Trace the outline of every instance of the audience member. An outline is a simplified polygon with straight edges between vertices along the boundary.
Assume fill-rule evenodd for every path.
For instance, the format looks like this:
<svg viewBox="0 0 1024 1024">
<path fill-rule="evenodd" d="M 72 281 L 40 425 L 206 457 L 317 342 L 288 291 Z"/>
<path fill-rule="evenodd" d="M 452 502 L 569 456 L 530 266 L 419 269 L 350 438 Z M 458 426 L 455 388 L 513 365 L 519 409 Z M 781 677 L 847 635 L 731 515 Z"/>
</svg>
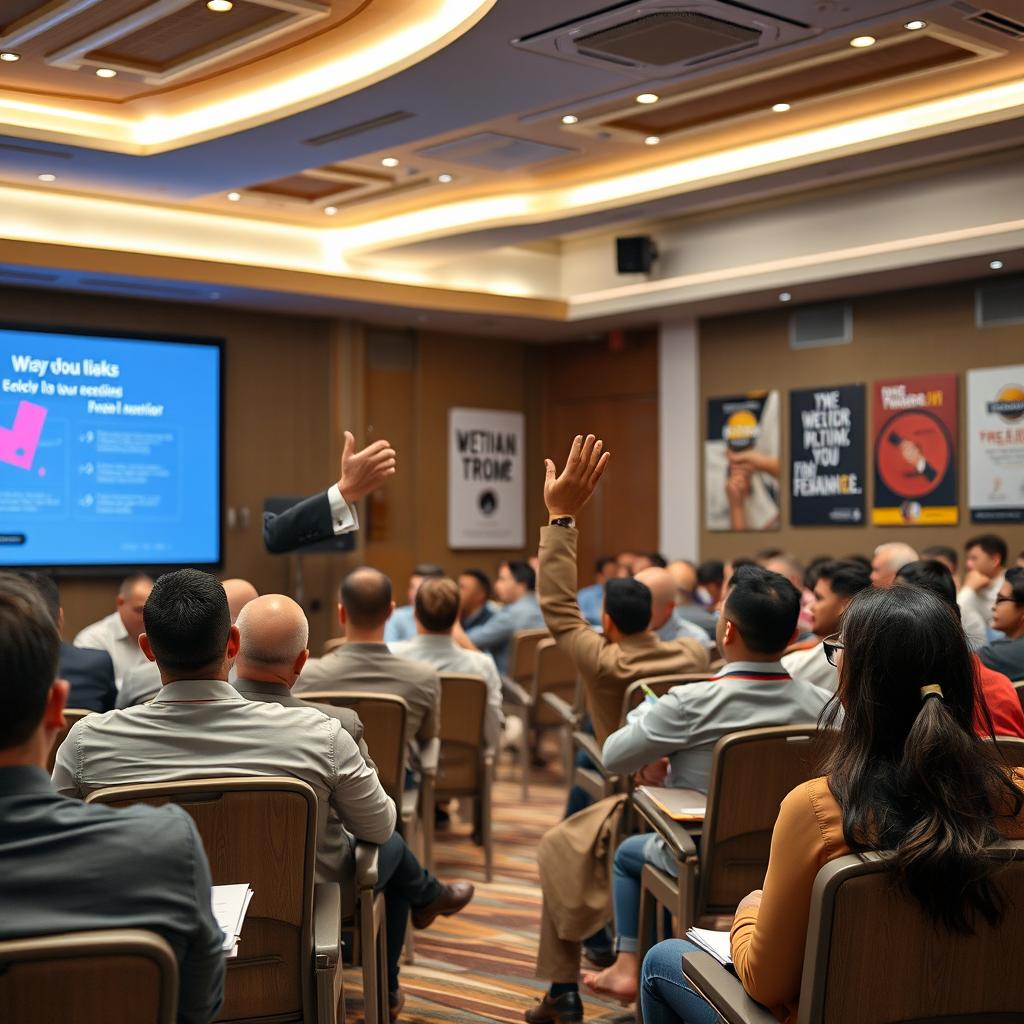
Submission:
<svg viewBox="0 0 1024 1024">
<path fill-rule="evenodd" d="M 496 613 L 491 606 L 492 587 L 490 578 L 480 569 L 470 568 L 463 570 L 458 579 L 460 595 L 460 624 L 463 630 L 486 623 Z"/>
<path fill-rule="evenodd" d="M 805 568 L 795 556 L 783 553 L 778 553 L 762 562 L 763 567 L 772 572 L 778 573 L 788 579 L 801 595 L 801 610 L 797 630 L 798 640 L 806 640 L 812 638 L 813 630 L 811 619 L 810 606 L 813 601 L 813 591 L 804 585 L 806 572 Z"/>
<path fill-rule="evenodd" d="M 58 677 L 68 682 L 70 687 L 67 703 L 68 708 L 86 709 L 98 712 L 104 712 L 112 709 L 118 694 L 115 683 L 113 665 L 109 654 L 104 651 L 76 647 L 61 640 Z M 53 577 L 45 573 L 25 572 L 20 575 L 35 588 L 50 613 L 61 636 L 64 630 L 64 612 L 60 602 L 59 588 Z"/>
<path fill-rule="evenodd" d="M 683 637 L 695 639 L 710 651 L 714 650 L 715 643 L 711 636 L 703 629 L 676 613 L 676 583 L 666 568 L 652 566 L 641 570 L 635 575 L 634 579 L 648 588 L 651 594 L 652 614 L 648 628 L 662 641 L 671 641 Z"/>
<path fill-rule="evenodd" d="M 376 692 L 401 696 L 408 706 L 406 725 L 407 767 L 414 774 L 419 768 L 420 747 L 438 736 L 439 720 L 440 686 L 437 672 L 430 665 L 394 656 L 383 640 L 385 624 L 394 607 L 391 597 L 391 583 L 387 576 L 369 566 L 351 571 L 342 581 L 340 591 L 339 618 L 348 641 L 320 658 L 310 659 L 303 668 L 295 688 L 297 694 L 314 691 L 344 692 L 349 691 Z"/>
<path fill-rule="evenodd" d="M 845 561 L 860 563 L 870 574 L 872 570 L 872 559 L 860 553 L 852 553 L 844 556 L 838 560 Z"/>
<path fill-rule="evenodd" d="M 579 590 L 577 594 L 577 603 L 581 612 L 590 624 L 599 627 L 601 620 L 601 614 L 604 597 L 604 586 L 609 579 L 614 578 L 618 575 L 618 564 L 616 558 L 609 556 L 602 556 L 595 561 L 595 582 L 590 585 Z"/>
<path fill-rule="evenodd" d="M 120 690 L 126 675 L 131 669 L 147 662 L 139 647 L 138 638 L 143 630 L 142 611 L 153 585 L 152 579 L 143 573 L 126 577 L 121 584 L 116 600 L 116 610 L 102 619 L 82 629 L 74 639 L 73 646 L 106 651 L 113 664 L 116 687 Z"/>
<path fill-rule="evenodd" d="M 495 585 L 495 594 L 503 606 L 487 622 L 474 625 L 458 638 L 464 646 L 491 654 L 500 672 L 507 673 L 511 642 L 515 634 L 521 630 L 544 628 L 544 621 L 535 593 L 537 574 L 526 561 L 510 561 L 502 564 Z"/>
<path fill-rule="evenodd" d="M 672 575 L 677 586 L 676 603 L 676 614 L 704 630 L 709 636 L 714 637 L 716 626 L 716 616 L 701 605 L 697 598 L 697 570 L 694 564 L 686 560 L 676 560 L 669 563 L 667 569 Z"/>
<path fill-rule="evenodd" d="M 972 654 L 981 699 L 976 709 L 974 727 L 979 736 L 999 735 L 1024 737 L 1024 711 L 1011 681 L 1005 675 L 986 666 L 976 654 Z M 948 604 L 959 618 L 961 613 L 958 605 L 956 584 L 947 567 L 937 560 L 922 560 L 903 567 L 897 575 L 897 584 L 922 586 L 930 590 Z"/>
<path fill-rule="evenodd" d="M 959 564 L 957 550 L 952 547 L 941 545 L 933 545 L 922 550 L 921 559 L 938 561 L 947 567 L 959 587 L 958 568 Z"/>
<path fill-rule="evenodd" d="M 658 568 L 665 568 L 667 565 L 667 561 L 664 556 L 656 552 L 648 552 L 635 555 L 632 562 L 632 575 L 635 576 L 645 569 L 653 567 Z"/>
<path fill-rule="evenodd" d="M 221 931 L 210 908 L 210 866 L 190 815 L 177 806 L 113 808 L 58 797 L 45 771 L 51 746 L 62 727 L 68 684 L 55 678 L 61 643 L 52 614 L 30 582 L 5 573 L 0 578 L 0 659 L 5 667 L 0 685 L 5 713 L 0 721 L 0 913 L 0 941 L 88 930 L 144 928 L 161 935 L 171 946 L 178 964 L 178 1024 L 209 1024 L 221 1006 L 225 965 Z"/>
<path fill-rule="evenodd" d="M 484 740 L 493 751 L 498 749 L 504 717 L 502 710 L 502 685 L 494 660 L 490 655 L 465 649 L 454 642 L 452 632 L 458 617 L 460 598 L 459 586 L 449 577 L 425 579 L 419 588 L 415 600 L 415 618 L 417 633 L 416 637 L 390 645 L 392 653 L 402 658 L 430 665 L 440 673 L 460 673 L 481 677 L 487 685 L 487 704 L 484 721 Z"/>
<path fill-rule="evenodd" d="M 989 667 L 1005 674 L 1013 681 L 1024 680 L 1024 567 L 1015 567 L 1008 570 L 993 603 L 993 627 L 1004 634 L 1005 639 L 995 640 L 981 648 L 978 652 L 981 661 Z"/>
<path fill-rule="evenodd" d="M 993 888 L 994 864 L 983 856 L 984 848 L 1001 837 L 1024 838 L 1024 775 L 993 759 L 971 728 L 978 697 L 973 662 L 957 618 L 948 605 L 923 587 L 900 586 L 864 590 L 853 599 L 844 617 L 840 687 L 845 721 L 823 777 L 798 786 L 784 800 L 775 826 L 765 884 L 740 902 L 732 928 L 732 957 L 736 973 L 748 993 L 781 1020 L 796 1020 L 812 891 L 819 868 L 853 851 L 892 850 L 894 880 L 938 929 L 969 935 L 976 921 L 996 925 L 1004 911 Z M 641 986 L 643 1018 L 650 1024 L 679 1021 L 702 1024 L 718 1018 L 681 975 L 681 955 L 696 948 L 681 940 L 670 940 L 652 948 L 644 962 Z M 839 705 L 832 704 L 831 720 L 838 718 Z"/>
<path fill-rule="evenodd" d="M 635 552 L 626 550 L 618 553 L 616 557 L 617 569 L 617 573 L 619 577 L 630 577 L 634 574 L 636 561 L 640 556 Z"/>
<path fill-rule="evenodd" d="M 994 603 L 1002 585 L 1007 564 L 1007 545 L 1001 537 L 993 534 L 984 534 L 968 540 L 965 546 L 965 559 L 966 573 L 957 598 L 961 611 L 963 627 L 968 639 L 978 646 L 988 642 L 992 620 Z"/>
<path fill-rule="evenodd" d="M 283 553 L 358 529 L 358 518 L 355 503 L 379 488 L 395 473 L 396 453 L 387 440 L 378 440 L 356 453 L 354 435 L 345 431 L 339 480 L 324 492 L 305 499 L 280 514 L 264 513 L 263 536 L 266 549 L 272 553 Z"/>
<path fill-rule="evenodd" d="M 901 542 L 889 542 L 877 546 L 871 564 L 871 582 L 874 587 L 885 588 L 892 586 L 895 580 L 896 574 L 903 566 L 918 560 L 917 552 L 908 544 Z"/>
<path fill-rule="evenodd" d="M 830 561 L 818 566 L 811 607 L 811 627 L 818 640 L 812 647 L 787 654 L 780 660 L 790 676 L 834 693 L 838 682 L 836 670 L 828 660 L 821 640 L 831 637 L 838 632 L 841 618 L 852 598 L 858 593 L 872 584 L 868 569 L 858 562 Z"/>
<path fill-rule="evenodd" d="M 421 563 L 414 568 L 409 580 L 407 593 L 408 604 L 395 608 L 385 625 L 384 642 L 389 644 L 410 639 L 417 634 L 414 611 L 415 598 L 421 583 L 428 578 L 439 578 L 445 575 L 444 571 L 440 566 L 429 563 Z"/>
<path fill-rule="evenodd" d="M 726 582 L 725 564 L 720 560 L 711 559 L 700 563 L 697 569 L 698 597 L 705 606 L 713 610 L 718 610 L 725 588 Z"/>
</svg>

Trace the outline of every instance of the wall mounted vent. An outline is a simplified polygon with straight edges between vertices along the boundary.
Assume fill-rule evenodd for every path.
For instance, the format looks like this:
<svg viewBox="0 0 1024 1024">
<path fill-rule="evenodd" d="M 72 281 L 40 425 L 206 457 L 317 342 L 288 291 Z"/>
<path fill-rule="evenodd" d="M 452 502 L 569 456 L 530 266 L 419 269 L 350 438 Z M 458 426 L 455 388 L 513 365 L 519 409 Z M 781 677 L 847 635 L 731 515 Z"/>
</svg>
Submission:
<svg viewBox="0 0 1024 1024">
<path fill-rule="evenodd" d="M 305 140 L 305 144 L 313 146 L 320 146 L 359 135 L 398 123 L 416 116 L 412 112 L 404 111 L 395 111 L 378 117 L 337 129 Z"/>
<path fill-rule="evenodd" d="M 1024 275 L 981 284 L 975 289 L 975 301 L 976 323 L 978 327 L 989 327 L 1024 323 Z"/>
<path fill-rule="evenodd" d="M 1019 40 L 1024 40 L 1024 23 L 991 10 L 982 10 L 970 16 L 965 20 L 979 26 L 986 28 L 1003 36 Z"/>
<path fill-rule="evenodd" d="M 180 286 L 155 282 L 120 280 L 115 278 L 83 277 L 78 280 L 81 287 L 102 291 L 135 294 L 149 298 L 162 298 L 177 301 L 205 301 L 209 296 L 208 290 L 186 285 Z"/>
<path fill-rule="evenodd" d="M 575 156 L 578 151 L 574 149 L 492 132 L 484 132 L 417 150 L 418 154 L 434 160 L 455 163 L 498 171 L 515 170 L 561 158 Z"/>
<path fill-rule="evenodd" d="M 793 310 L 790 316 L 790 347 L 794 349 L 804 349 L 849 344 L 853 337 L 853 318 L 851 304 L 844 302 L 809 305 Z"/>
</svg>

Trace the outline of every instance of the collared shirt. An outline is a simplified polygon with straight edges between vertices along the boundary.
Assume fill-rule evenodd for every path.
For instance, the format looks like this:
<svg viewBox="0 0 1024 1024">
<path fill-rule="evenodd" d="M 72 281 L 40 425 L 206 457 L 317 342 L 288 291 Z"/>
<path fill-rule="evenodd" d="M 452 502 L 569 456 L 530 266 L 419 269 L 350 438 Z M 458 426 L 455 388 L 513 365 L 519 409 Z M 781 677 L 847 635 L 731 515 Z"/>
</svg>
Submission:
<svg viewBox="0 0 1024 1024">
<path fill-rule="evenodd" d="M 655 632 L 659 639 L 664 642 L 675 640 L 682 637 L 689 637 L 697 640 L 709 650 L 716 647 L 716 641 L 703 628 L 673 612 L 672 616 Z"/>
<path fill-rule="evenodd" d="M 358 530 L 358 516 L 356 507 L 348 503 L 341 494 L 337 483 L 328 488 L 327 495 L 331 511 L 332 527 L 335 536 Z"/>
<path fill-rule="evenodd" d="M 119 613 L 115 611 L 102 619 L 82 629 L 74 639 L 73 646 L 106 651 L 110 655 L 114 668 L 115 684 L 120 691 L 125 677 L 130 670 L 138 665 L 144 664 L 148 661 L 138 645 L 138 640 L 129 635 L 122 621 Z"/>
<path fill-rule="evenodd" d="M 967 636 L 974 647 L 987 643 L 992 623 L 992 610 L 995 598 L 1005 580 L 1004 573 L 996 577 L 989 584 L 977 591 L 965 586 L 961 588 L 957 595 L 957 602 L 960 608 L 962 625 Z"/>
<path fill-rule="evenodd" d="M 462 618 L 460 623 L 464 630 L 468 631 L 475 626 L 482 625 L 490 620 L 496 613 L 497 609 L 493 607 L 492 602 L 488 601 L 480 607 L 477 611 Z"/>
<path fill-rule="evenodd" d="M 192 819 L 178 806 L 112 808 L 59 797 L 43 770 L 27 766 L 0 767 L 0 940 L 97 929 L 140 928 L 152 930 L 168 941 L 177 959 L 179 971 L 178 1024 L 206 1024 L 215 1017 L 222 1000 L 225 960 L 221 949 L 222 935 L 211 909 L 210 873 L 204 849 Z"/>
<path fill-rule="evenodd" d="M 1006 639 L 996 640 L 981 647 L 977 652 L 979 658 L 985 665 L 1007 676 L 1014 682 L 1024 678 L 1024 637 L 1016 639 Z"/>
<path fill-rule="evenodd" d="M 501 681 L 494 660 L 490 655 L 465 649 L 456 644 L 448 634 L 418 634 L 411 639 L 390 645 L 393 653 L 399 657 L 429 664 L 442 673 L 461 673 L 482 677 L 487 685 L 487 704 L 484 720 L 484 741 L 491 748 L 496 750 L 504 720 L 502 709 L 503 698 Z"/>
<path fill-rule="evenodd" d="M 384 643 L 390 644 L 411 639 L 416 635 L 416 626 L 414 608 L 411 604 L 396 608 L 385 624 Z"/>
<path fill-rule="evenodd" d="M 819 643 L 808 649 L 795 651 L 783 657 L 781 663 L 793 678 L 802 680 L 833 694 L 838 688 L 838 669 L 826 660 L 823 644 Z"/>
<path fill-rule="evenodd" d="M 135 667 L 126 676 L 117 697 L 115 705 L 117 709 L 123 709 L 147 702 L 161 691 L 162 681 L 158 664 L 147 661 L 143 664 Z M 233 683 L 237 674 L 233 664 L 229 670 L 228 681 Z"/>
<path fill-rule="evenodd" d="M 75 724 L 58 751 L 53 779 L 60 794 L 83 797 L 96 789 L 112 785 L 232 776 L 290 775 L 309 783 L 317 794 L 321 812 L 318 816 L 318 878 L 336 881 L 348 841 L 344 828 L 360 839 L 381 844 L 393 833 L 396 808 L 340 723 L 312 708 L 290 708 L 245 700 L 229 683 L 219 680 L 184 680 L 166 684 L 151 703 L 100 715 L 90 715 Z"/>
<path fill-rule="evenodd" d="M 604 585 L 597 583 L 580 589 L 577 593 L 577 603 L 581 612 L 586 620 L 593 625 L 600 626 L 602 621 L 604 594 Z"/>
<path fill-rule="evenodd" d="M 515 633 L 521 630 L 544 628 L 545 624 L 536 596 L 533 592 L 527 592 L 524 596 L 511 604 L 503 606 L 498 612 L 485 623 L 470 628 L 466 635 L 477 648 L 492 655 L 500 673 L 507 673 L 510 644 Z"/>
</svg>

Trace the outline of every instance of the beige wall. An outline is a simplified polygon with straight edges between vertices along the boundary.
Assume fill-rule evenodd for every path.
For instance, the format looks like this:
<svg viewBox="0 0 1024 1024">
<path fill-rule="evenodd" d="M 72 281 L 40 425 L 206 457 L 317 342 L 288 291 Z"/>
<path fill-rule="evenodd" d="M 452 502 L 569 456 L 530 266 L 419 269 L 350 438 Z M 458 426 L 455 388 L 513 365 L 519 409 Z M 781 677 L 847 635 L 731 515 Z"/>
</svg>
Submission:
<svg viewBox="0 0 1024 1024">
<path fill-rule="evenodd" d="M 782 391 L 782 529 L 768 533 L 719 533 L 701 529 L 702 558 L 726 558 L 778 546 L 805 559 L 821 554 L 870 553 L 879 543 L 898 538 L 921 548 L 941 543 L 961 549 L 966 538 L 991 528 L 970 523 L 967 508 L 964 396 L 964 372 L 972 368 L 1024 362 L 1024 324 L 980 329 L 974 323 L 974 287 L 970 283 L 853 299 L 853 340 L 851 344 L 795 352 L 788 346 L 788 308 L 707 320 L 700 324 L 701 420 L 709 397 L 776 388 Z M 788 394 L 789 389 L 870 382 L 895 375 L 956 372 L 960 377 L 959 483 L 961 524 L 956 527 L 789 527 Z M 1006 538 L 1013 556 L 1024 547 L 1024 526 L 1000 526 L 995 529 Z M 866 506 L 870 509 L 873 486 L 869 439 Z"/>
</svg>

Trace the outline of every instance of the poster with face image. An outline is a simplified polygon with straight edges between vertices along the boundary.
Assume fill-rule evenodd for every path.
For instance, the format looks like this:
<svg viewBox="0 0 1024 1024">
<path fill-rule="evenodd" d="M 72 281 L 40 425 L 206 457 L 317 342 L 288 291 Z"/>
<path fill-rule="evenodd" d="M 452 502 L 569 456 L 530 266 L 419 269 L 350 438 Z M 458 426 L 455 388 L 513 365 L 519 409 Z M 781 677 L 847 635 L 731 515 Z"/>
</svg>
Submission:
<svg viewBox="0 0 1024 1024">
<path fill-rule="evenodd" d="M 957 464 L 957 378 L 953 375 L 932 375 L 878 382 L 873 385 L 873 419 L 875 486 L 872 523 L 879 526 L 956 525 L 958 521 Z"/>
<path fill-rule="evenodd" d="M 762 391 L 735 397 L 709 399 L 705 446 L 705 510 L 708 530 L 770 530 L 779 528 L 779 440 L 780 400 L 778 391 Z"/>
<path fill-rule="evenodd" d="M 981 523 L 1024 522 L 1024 365 L 970 370 L 967 375 L 968 440 L 968 498 L 972 522 Z"/>
</svg>

